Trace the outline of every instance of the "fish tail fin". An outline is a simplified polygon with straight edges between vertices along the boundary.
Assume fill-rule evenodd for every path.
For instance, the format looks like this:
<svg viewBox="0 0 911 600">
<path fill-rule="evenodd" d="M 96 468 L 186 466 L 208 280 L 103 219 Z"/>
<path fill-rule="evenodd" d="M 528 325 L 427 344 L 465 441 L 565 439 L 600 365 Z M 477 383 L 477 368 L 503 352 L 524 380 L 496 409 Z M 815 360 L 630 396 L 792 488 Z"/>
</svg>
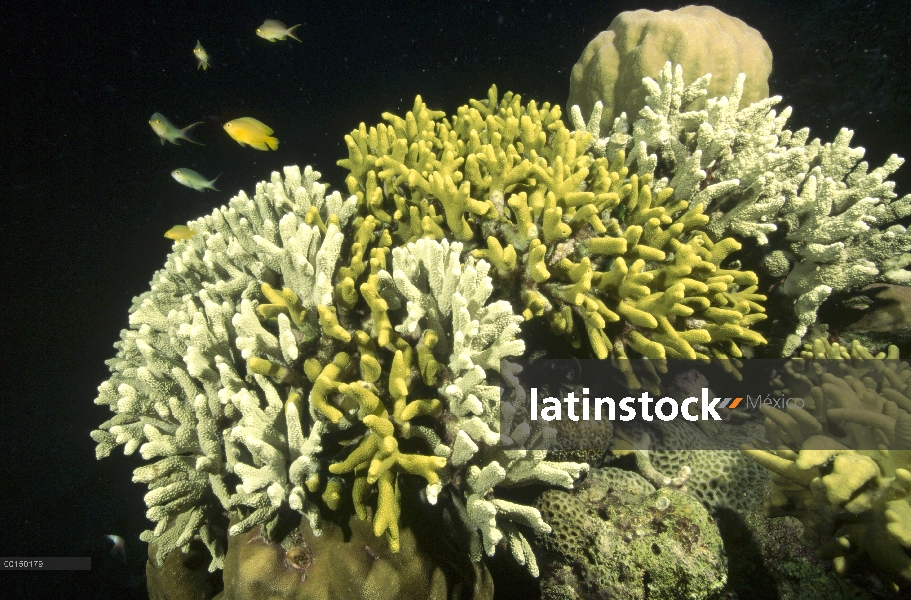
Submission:
<svg viewBox="0 0 911 600">
<path fill-rule="evenodd" d="M 279 140 L 274 137 L 265 137 L 264 141 L 272 151 L 277 150 L 279 144 Z"/>
<path fill-rule="evenodd" d="M 287 33 L 288 36 L 297 41 L 302 43 L 302 40 L 295 36 L 293 32 L 297 28 L 301 26 L 301 24 L 298 24 L 288 28 Z"/>
<path fill-rule="evenodd" d="M 199 145 L 205 145 L 193 139 L 189 134 L 191 129 L 198 125 L 203 124 L 203 122 L 196 122 L 180 130 L 180 137 L 191 143 Z"/>
<path fill-rule="evenodd" d="M 220 172 L 220 174 L 216 176 L 216 177 L 209 181 L 207 187 L 212 190 L 217 192 L 221 191 L 214 187 L 214 182 L 222 175 Z"/>
</svg>

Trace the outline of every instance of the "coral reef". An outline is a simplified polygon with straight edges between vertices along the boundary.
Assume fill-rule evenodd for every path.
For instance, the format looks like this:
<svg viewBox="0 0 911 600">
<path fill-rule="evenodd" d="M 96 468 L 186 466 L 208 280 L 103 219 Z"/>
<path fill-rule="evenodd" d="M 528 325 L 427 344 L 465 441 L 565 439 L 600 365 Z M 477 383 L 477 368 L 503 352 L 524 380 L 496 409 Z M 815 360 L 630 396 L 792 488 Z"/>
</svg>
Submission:
<svg viewBox="0 0 911 600">
<path fill-rule="evenodd" d="M 784 128 L 792 110 L 787 108 L 779 114 L 772 108 L 782 100 L 776 96 L 739 108 L 744 92 L 745 76 L 737 77 L 727 97 L 707 100 L 703 110 L 687 110 L 695 100 L 707 94 L 709 74 L 685 86 L 682 68 L 667 63 L 658 78 L 643 80 L 649 94 L 631 130 L 625 115 L 616 118 L 610 133 L 592 144 L 595 154 L 610 156 L 618 149 L 629 149 L 629 159 L 638 161 L 640 175 L 653 175 L 653 192 L 672 187 L 674 199 L 685 199 L 712 217 L 705 229 L 714 240 L 727 235 L 753 239 L 762 247 L 762 268 L 781 281 L 778 289 L 790 299 L 794 312 L 791 333 L 779 344 L 781 356 L 788 356 L 798 347 L 822 304 L 833 292 L 857 288 L 877 280 L 904 282 L 911 235 L 897 220 L 911 214 L 911 195 L 895 200 L 894 183 L 886 180 L 904 161 L 894 154 L 880 167 L 871 170 L 863 159 L 864 148 L 850 148 L 851 131 L 843 128 L 832 143 L 810 140 L 807 128 L 793 132 Z M 576 131 L 599 132 L 603 109 L 597 103 L 587 124 L 580 110 L 572 109 Z M 659 160 L 645 160 L 653 152 Z"/>
<path fill-rule="evenodd" d="M 598 101 L 603 103 L 604 118 L 600 135 L 607 135 L 612 120 L 624 113 L 633 117 L 643 107 L 647 92 L 642 83 L 643 79 L 658 73 L 667 61 L 684 65 L 686 79 L 693 80 L 707 72 L 713 75 L 708 90 L 711 98 L 726 93 L 740 73 L 746 73 L 749 84 L 741 99 L 745 103 L 752 103 L 768 97 L 768 77 L 772 68 L 772 52 L 760 33 L 740 20 L 709 6 L 686 6 L 676 10 L 650 11 L 644 9 L 622 12 L 612 21 L 608 29 L 597 35 L 586 47 L 571 73 L 568 108 L 577 105 L 588 115 Z M 705 106 L 703 99 L 697 99 L 690 108 L 699 110 Z"/>
<path fill-rule="evenodd" d="M 723 508 L 745 513 L 760 506 L 769 480 L 767 472 L 734 449 L 751 439 L 750 435 L 733 435 L 729 427 L 724 434 L 714 433 L 709 435 L 691 423 L 671 421 L 647 430 L 641 427 L 624 427 L 615 439 L 611 449 L 619 456 L 635 451 L 637 468 L 640 472 L 653 472 L 664 478 L 676 477 L 683 469 L 689 470 L 684 490 L 711 510 Z M 642 447 L 642 440 L 648 440 L 648 447 Z"/>
<path fill-rule="evenodd" d="M 741 451 L 773 473 L 773 494 L 766 508 L 771 515 L 795 515 L 804 525 L 803 541 L 816 549 L 823 557 L 832 559 L 837 573 L 846 573 L 851 565 L 868 558 L 876 564 L 896 589 L 911 582 L 911 423 L 911 398 L 907 383 L 911 377 L 911 369 L 906 362 L 899 362 L 896 347 L 874 356 L 855 341 L 849 349 L 819 338 L 805 346 L 800 358 L 790 361 L 779 381 L 782 395 L 804 398 L 805 410 L 794 406 L 784 411 L 771 407 L 763 407 L 769 451 L 745 444 Z"/>
<path fill-rule="evenodd" d="M 486 101 L 472 101 L 451 118 L 427 108 L 419 96 L 404 118 L 384 112 L 385 123 L 369 128 L 363 123 L 346 138 L 350 157 L 338 162 L 351 172 L 345 181 L 374 230 L 383 232 L 379 239 L 407 243 L 422 237 L 458 239 L 477 257 L 491 261 L 499 295 L 520 304 L 524 319 L 545 318 L 555 333 L 568 336 L 577 348 L 585 335 L 595 357 L 639 355 L 654 358 L 742 357 L 740 346 L 766 343 L 751 327 L 765 317 L 755 274 L 738 268 L 728 257 L 741 246 L 731 238 L 713 240 L 702 230 L 709 220 L 702 210 L 664 184 L 660 193 L 653 189 L 652 174 L 642 167 L 655 159 L 652 155 L 629 162 L 622 151 L 598 159 L 588 152 L 594 141 L 589 130 L 568 131 L 560 119 L 560 107 L 533 102 L 523 105 L 519 96 L 508 92 L 500 100 L 493 86 Z M 357 248 L 357 257 L 366 253 L 367 245 Z M 363 269 L 356 257 L 351 269 Z"/>
<path fill-rule="evenodd" d="M 875 283 L 867 286 L 834 303 L 834 309 L 826 316 L 820 315 L 820 320 L 825 321 L 830 325 L 830 329 L 838 329 L 841 341 L 851 344 L 856 339 L 861 345 L 871 348 L 886 348 L 890 345 L 897 345 L 904 354 L 911 346 L 911 287 L 884 283 Z"/>
<path fill-rule="evenodd" d="M 911 389 L 911 371 L 893 349 L 875 357 L 856 341 L 846 348 L 816 339 L 777 381 L 782 394 L 808 399 L 804 412 L 763 407 L 769 450 L 708 451 L 714 432 L 685 423 L 663 423 L 659 430 L 619 429 L 614 448 L 631 452 L 641 475 L 610 468 L 596 470 L 573 491 L 588 466 L 548 452 L 556 430 L 522 422 L 500 359 L 526 353 L 525 323 L 537 320 L 571 344 L 579 357 L 644 358 L 653 375 L 664 359 L 721 360 L 734 368 L 767 340 L 755 327 L 767 318 L 757 269 L 762 267 L 794 309 L 778 350 L 787 356 L 818 323 L 818 308 L 829 295 L 884 280 L 897 284 L 911 282 L 911 234 L 895 221 L 911 214 L 911 196 L 897 200 L 888 177 L 903 161 L 895 156 L 871 171 L 845 129 L 829 145 L 784 128 L 791 111 L 775 112 L 779 98 L 765 98 L 766 67 L 759 63 L 749 91 L 735 56 L 718 54 L 716 81 L 730 95 L 707 100 L 710 75 L 685 85 L 683 68 L 666 63 L 657 79 L 644 78 L 644 100 L 629 91 L 636 74 L 623 61 L 648 69 L 687 14 L 718 19 L 715 9 L 690 7 L 644 20 L 641 10 L 616 19 L 617 44 L 641 31 L 655 33 L 624 58 L 605 50 L 587 68 L 613 68 L 610 103 L 571 108 L 574 131 L 564 125 L 559 107 L 491 90 L 448 116 L 416 99 L 411 111 L 346 135 L 347 198 L 319 183 L 319 172 L 290 167 L 193 223 L 134 306 L 96 400 L 116 414 L 92 433 L 99 459 L 119 447 L 146 460 L 133 479 L 148 485 L 149 582 L 161 596 L 212 593 L 211 572 L 224 569 L 224 598 L 267 593 L 280 597 L 323 593 L 303 586 L 311 576 L 340 586 L 339 571 L 359 584 L 332 597 L 491 597 L 490 579 L 481 560 L 503 550 L 541 582 L 545 598 L 591 597 L 604 590 L 621 597 L 707 597 L 725 586 L 725 554 L 705 507 L 751 513 L 773 472 L 769 512 L 800 518 L 805 541 L 833 560 L 838 571 L 871 558 L 897 587 L 911 581 Z M 465 541 L 455 552 L 475 566 L 454 568 L 422 546 L 413 519 L 422 508 L 446 514 L 440 539 Z M 625 101 L 644 106 L 631 126 L 625 114 L 601 121 Z M 578 430 L 577 435 L 605 445 L 614 430 Z M 755 34 L 734 18 L 734 39 Z M 684 53 L 691 69 L 716 69 Z M 761 251 L 744 257 L 743 244 L 759 244 Z M 197 567 L 206 547 L 208 574 Z M 627 368 L 628 387 L 642 385 Z M 770 60 L 764 42 L 757 56 Z"/>
<path fill-rule="evenodd" d="M 277 295 L 267 284 L 282 281 L 289 286 L 283 294 L 293 307 L 290 315 L 309 327 L 310 339 L 317 330 L 313 310 L 303 319 L 304 306 L 313 307 L 327 291 L 321 277 L 337 258 L 340 245 L 338 230 L 354 212 L 354 199 L 344 201 L 337 192 L 327 196 L 314 171 L 286 168 L 284 180 L 275 172 L 271 183 L 259 183 L 254 199 L 241 192 L 228 206 L 189 224 L 199 233 L 189 241 L 177 243 L 164 268 L 155 274 L 149 291 L 136 298 L 130 312 L 131 327 L 122 331 L 117 357 L 108 362 L 113 376 L 101 385 L 96 403 L 109 406 L 117 414 L 93 432 L 99 459 L 121 444 L 128 455 L 138 450 L 145 460 L 159 459 L 135 470 L 134 480 L 149 484 L 147 516 L 158 525 L 142 537 L 157 544 L 159 564 L 176 547 L 186 548 L 197 535 L 206 543 L 213 559 L 209 569 L 223 568 L 225 533 L 211 513 L 244 505 L 256 508 L 244 525 L 251 527 L 270 519 L 288 497 L 301 500 L 297 508 L 318 522 L 318 514 L 302 490 L 298 465 L 318 452 L 318 438 L 302 438 L 296 402 L 285 405 L 268 377 L 246 368 L 256 338 L 279 361 L 296 353 L 286 314 L 278 314 L 279 337 L 260 327 L 253 304 L 265 290 Z M 318 227 L 308 223 L 333 221 L 324 239 Z M 227 487 L 237 475 L 243 480 L 234 495 Z"/>
<path fill-rule="evenodd" d="M 399 551 L 392 551 L 384 540 L 377 540 L 373 534 L 373 527 L 357 518 L 349 518 L 342 524 L 326 523 L 320 536 L 315 536 L 306 521 L 280 543 L 269 542 L 255 529 L 230 539 L 224 572 L 225 590 L 216 600 L 256 598 L 272 598 L 360 600 L 399 599 L 492 600 L 494 583 L 484 564 L 471 562 L 445 539 L 446 533 L 410 519 L 399 531 Z"/>
<path fill-rule="evenodd" d="M 225 540 L 260 527 L 265 538 L 273 541 L 289 508 L 303 516 L 316 536 L 322 532 L 322 513 L 353 511 L 386 538 L 392 552 L 399 550 L 402 476 L 424 479 L 423 499 L 433 505 L 444 486 L 472 536 L 471 555 L 476 561 L 502 543 L 535 575 L 535 558 L 518 523 L 535 531 L 550 530 L 535 509 L 496 498 L 494 488 L 539 483 L 570 488 L 587 465 L 546 461 L 546 450 L 520 445 L 501 449 L 498 371 L 501 357 L 523 353 L 525 343 L 516 338 L 521 320 L 506 301 L 487 302 L 493 290 L 487 260 L 461 259 L 462 243 L 421 239 L 390 250 L 388 233 L 369 215 L 357 215 L 356 198 L 327 194 L 315 171 L 291 167 L 258 185 L 253 199 L 242 192 L 226 206 L 188 225 L 198 234 L 178 244 L 146 293 L 136 298 L 115 359 L 109 361 L 113 377 L 99 387 L 98 402 L 118 414 L 91 433 L 100 459 L 119 445 L 153 463 L 136 468 L 134 480 L 149 484 L 147 516 L 158 524 L 141 537 L 156 544 L 156 562 L 161 565 L 175 548 L 187 549 L 198 535 L 212 554 L 209 570 L 224 568 Z M 369 273 L 362 258 L 369 245 Z M 234 519 L 229 528 L 222 510 Z"/>
<path fill-rule="evenodd" d="M 536 535 L 536 541 L 544 550 L 542 557 L 547 566 L 541 582 L 542 599 L 629 598 L 707 598 L 723 589 L 726 579 L 726 562 L 721 539 L 708 513 L 696 500 L 677 490 L 667 488 L 657 489 L 634 473 L 608 467 L 603 469 L 593 469 L 586 480 L 574 492 L 546 491 L 536 503 L 553 528 L 553 533 Z"/>
</svg>

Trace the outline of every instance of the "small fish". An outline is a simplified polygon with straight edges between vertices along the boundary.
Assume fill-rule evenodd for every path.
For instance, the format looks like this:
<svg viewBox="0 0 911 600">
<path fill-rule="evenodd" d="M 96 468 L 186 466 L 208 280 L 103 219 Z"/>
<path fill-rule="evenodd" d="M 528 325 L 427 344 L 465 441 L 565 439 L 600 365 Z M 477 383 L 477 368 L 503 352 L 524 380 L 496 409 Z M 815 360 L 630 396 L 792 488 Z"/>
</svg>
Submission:
<svg viewBox="0 0 911 600">
<path fill-rule="evenodd" d="M 210 60 L 209 56 L 206 51 L 202 46 L 199 40 L 197 40 L 197 46 L 193 49 L 193 53 L 196 58 L 198 62 L 198 69 L 207 70 L 210 65 L 209 60 Z"/>
<path fill-rule="evenodd" d="M 216 191 L 221 191 L 214 187 L 214 183 L 220 175 L 210 181 L 205 179 L 202 175 L 188 168 L 180 168 L 172 171 L 171 176 L 177 181 L 182 184 L 195 190 L 202 191 L 209 189 Z"/>
<path fill-rule="evenodd" d="M 119 556 L 123 562 L 127 562 L 125 540 L 121 536 L 108 534 L 109 535 L 104 536 L 114 544 L 110 551 L 110 556 Z"/>
<path fill-rule="evenodd" d="M 166 231 L 163 237 L 177 241 L 185 241 L 190 239 L 197 234 L 197 231 L 185 225 L 177 225 Z"/>
<path fill-rule="evenodd" d="M 224 126 L 225 131 L 242 146 L 247 145 L 262 151 L 277 150 L 279 141 L 276 137 L 269 137 L 274 133 L 272 129 L 258 120 L 251 117 L 243 117 L 227 122 Z"/>
<path fill-rule="evenodd" d="M 202 124 L 202 122 L 196 122 L 182 129 L 177 128 L 165 117 L 161 114 L 156 112 L 150 118 L 149 123 L 153 130 L 160 138 L 162 146 L 167 141 L 179 146 L 178 140 L 183 139 L 194 144 L 203 145 L 189 137 L 189 130 L 197 125 Z"/>
<path fill-rule="evenodd" d="M 272 42 L 286 39 L 287 36 L 300 42 L 302 41 L 292 33 L 300 24 L 287 28 L 283 22 L 276 20 L 266 19 L 262 25 L 256 30 L 256 34 L 260 37 Z"/>
</svg>

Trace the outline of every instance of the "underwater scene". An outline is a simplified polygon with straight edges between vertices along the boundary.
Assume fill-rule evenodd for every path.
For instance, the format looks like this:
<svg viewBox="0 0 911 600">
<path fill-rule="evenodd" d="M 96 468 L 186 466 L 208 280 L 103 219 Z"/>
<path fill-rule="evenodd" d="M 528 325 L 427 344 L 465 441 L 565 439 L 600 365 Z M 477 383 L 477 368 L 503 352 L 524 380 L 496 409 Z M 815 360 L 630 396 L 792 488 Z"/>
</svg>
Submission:
<svg viewBox="0 0 911 600">
<path fill-rule="evenodd" d="M 911 153 L 911 6 L 900 2 L 562 2 L 164 3 L 139 4 L 49 3 L 14 13 L 6 62 L 16 98 L 11 104 L 5 256 L 3 474 L 0 596 L 12 598 L 150 598 L 154 600 L 363 599 L 594 600 L 911 599 L 911 170 L 902 164 Z"/>
</svg>

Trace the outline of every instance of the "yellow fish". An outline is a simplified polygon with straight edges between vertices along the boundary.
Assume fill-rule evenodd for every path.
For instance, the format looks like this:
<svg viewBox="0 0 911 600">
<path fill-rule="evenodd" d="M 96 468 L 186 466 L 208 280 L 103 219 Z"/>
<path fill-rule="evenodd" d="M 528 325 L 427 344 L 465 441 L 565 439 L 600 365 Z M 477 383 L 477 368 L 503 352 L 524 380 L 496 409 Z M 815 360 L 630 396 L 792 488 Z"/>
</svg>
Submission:
<svg viewBox="0 0 911 600">
<path fill-rule="evenodd" d="M 287 28 L 283 22 L 275 20 L 266 19 L 262 25 L 256 30 L 256 34 L 260 37 L 272 42 L 286 39 L 286 37 L 290 37 L 301 43 L 300 39 L 293 35 L 293 32 L 300 24 Z"/>
<path fill-rule="evenodd" d="M 202 122 L 194 123 L 182 129 L 177 128 L 165 117 L 161 114 L 156 112 L 150 118 L 149 123 L 153 130 L 160 138 L 162 146 L 167 141 L 179 146 L 178 139 L 183 139 L 194 144 L 203 145 L 188 136 L 189 130 L 197 125 L 202 124 Z"/>
<path fill-rule="evenodd" d="M 197 40 L 197 46 L 193 49 L 193 53 L 196 58 L 198 62 L 198 69 L 206 70 L 210 66 L 209 61 L 209 56 L 205 50 L 202 46 L 199 40 Z"/>
<path fill-rule="evenodd" d="M 258 120 L 251 117 L 243 117 L 227 122 L 224 126 L 225 131 L 242 146 L 247 145 L 262 151 L 277 150 L 279 141 L 276 137 L 269 137 L 274 133 L 272 129 Z"/>
<path fill-rule="evenodd" d="M 163 236 L 169 239 L 179 241 L 183 241 L 190 240 L 193 236 L 197 234 L 197 231 L 185 225 L 176 225 L 167 231 Z"/>
</svg>

